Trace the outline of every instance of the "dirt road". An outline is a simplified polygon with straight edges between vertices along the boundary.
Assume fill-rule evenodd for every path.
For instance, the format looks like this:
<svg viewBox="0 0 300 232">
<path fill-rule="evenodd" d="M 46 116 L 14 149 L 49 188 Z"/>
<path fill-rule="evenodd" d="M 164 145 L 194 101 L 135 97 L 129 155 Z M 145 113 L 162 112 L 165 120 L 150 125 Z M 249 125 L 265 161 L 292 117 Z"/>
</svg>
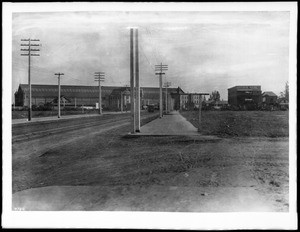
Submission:
<svg viewBox="0 0 300 232">
<path fill-rule="evenodd" d="M 245 138 L 224 138 L 213 141 L 201 141 L 194 137 L 183 136 L 126 138 L 122 137 L 130 130 L 128 123 L 124 123 L 106 128 L 102 126 L 67 132 L 60 135 L 50 136 L 35 140 L 13 144 L 13 177 L 14 207 L 24 203 L 27 210 L 127 210 L 204 212 L 261 211 L 288 211 L 289 206 L 288 195 L 288 167 L 289 163 L 288 138 L 263 138 L 259 137 Z M 33 199 L 31 199 L 32 189 L 42 187 L 45 192 L 45 198 L 57 188 L 52 186 L 62 186 L 56 194 L 59 199 L 47 205 L 42 197 L 32 205 Z M 17 194 L 22 190 L 30 191 L 25 201 L 26 192 L 22 191 L 22 197 Z M 82 199 L 78 197 L 83 191 L 88 198 Z M 73 204 L 69 204 L 70 199 L 77 200 Z M 69 186 L 76 186 L 75 190 Z"/>
</svg>

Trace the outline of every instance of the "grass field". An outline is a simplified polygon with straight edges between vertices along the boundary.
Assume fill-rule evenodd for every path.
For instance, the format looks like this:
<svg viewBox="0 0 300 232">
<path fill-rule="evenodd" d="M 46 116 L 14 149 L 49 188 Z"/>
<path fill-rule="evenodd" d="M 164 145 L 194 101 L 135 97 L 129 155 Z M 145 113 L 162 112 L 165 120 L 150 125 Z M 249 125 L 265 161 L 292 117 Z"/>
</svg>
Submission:
<svg viewBox="0 0 300 232">
<path fill-rule="evenodd" d="M 201 133 L 207 135 L 215 135 L 223 137 L 233 137 L 237 136 L 256 137 L 289 137 L 289 122 L 288 124 L 289 112 L 287 111 L 202 111 L 202 122 Z M 198 127 L 198 111 L 182 111 L 181 114 L 196 127 Z"/>
</svg>

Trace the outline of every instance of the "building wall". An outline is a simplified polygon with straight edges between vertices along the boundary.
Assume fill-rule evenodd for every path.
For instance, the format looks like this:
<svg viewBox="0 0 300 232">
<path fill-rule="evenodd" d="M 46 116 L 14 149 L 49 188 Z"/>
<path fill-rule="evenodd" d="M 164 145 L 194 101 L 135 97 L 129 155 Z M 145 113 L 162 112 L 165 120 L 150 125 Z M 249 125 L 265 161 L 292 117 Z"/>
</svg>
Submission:
<svg viewBox="0 0 300 232">
<path fill-rule="evenodd" d="M 199 108 L 200 102 L 200 95 L 196 93 L 192 93 L 190 94 L 181 94 L 180 97 L 180 109 L 192 110 L 196 107 L 197 108 Z"/>
<path fill-rule="evenodd" d="M 94 108 L 99 101 L 99 97 L 88 97 L 84 98 L 80 97 L 70 97 L 72 98 L 67 98 L 71 101 L 65 104 L 66 105 L 75 107 L 84 106 L 94 106 Z M 57 96 L 49 97 L 34 97 L 33 95 L 32 100 L 32 105 L 38 105 L 45 104 L 49 102 L 53 102 L 54 99 L 58 97 Z M 29 106 L 29 98 L 25 93 L 22 97 L 22 98 L 18 96 L 18 98 L 15 95 L 15 101 L 19 104 L 15 106 Z M 108 98 L 104 97 L 102 97 L 102 106 L 105 107 L 109 105 L 109 103 Z M 19 100 L 19 99 L 23 99 L 21 98 L 25 99 L 23 101 Z"/>
<path fill-rule="evenodd" d="M 187 109 L 188 99 L 188 95 L 180 95 L 180 109 L 182 110 L 183 109 Z"/>
<path fill-rule="evenodd" d="M 110 96 L 109 101 L 109 107 L 110 109 L 114 109 L 116 110 L 121 108 L 121 96 L 117 95 L 112 95 L 114 96 Z"/>
<path fill-rule="evenodd" d="M 95 86 L 91 86 L 91 90 L 86 86 L 71 86 L 62 86 L 61 96 L 63 96 L 71 102 L 66 103 L 66 106 L 72 106 L 76 107 L 85 106 L 91 106 L 95 107 L 99 97 L 98 95 L 99 93 Z M 52 102 L 56 99 L 58 94 L 56 86 L 50 85 L 32 85 L 32 105 L 38 105 L 47 103 Z M 121 104 L 119 90 L 125 87 L 110 87 L 102 86 L 102 108 L 111 108 L 120 109 Z M 159 88 L 146 88 L 141 87 L 141 106 L 151 104 L 159 104 Z M 29 106 L 28 89 L 28 85 L 20 85 L 19 89 L 15 94 L 15 100 L 16 106 Z M 177 97 L 180 96 L 175 92 L 175 88 L 168 90 L 168 99 L 175 99 L 173 100 L 168 100 L 169 108 L 175 108 L 175 104 L 179 105 Z M 124 106 L 127 105 L 130 109 L 130 96 L 126 96 L 126 99 L 124 99 Z M 165 91 L 163 91 L 163 107 L 165 107 Z M 116 91 L 113 96 L 112 91 Z M 24 90 L 23 92 L 22 87 Z"/>
<path fill-rule="evenodd" d="M 159 95 L 155 97 L 152 96 L 148 97 L 141 97 L 140 100 L 140 104 L 141 108 L 148 105 L 155 104 L 159 105 Z M 121 96 L 115 95 L 110 97 L 110 101 L 109 105 L 111 109 L 118 110 L 122 109 L 121 108 Z M 168 109 L 174 109 L 174 99 L 172 102 L 172 96 L 169 92 L 168 95 L 167 99 Z M 128 111 L 129 110 L 131 101 L 130 100 L 130 96 L 123 96 L 123 107 L 127 106 Z M 166 102 L 165 93 L 163 93 L 162 99 L 163 105 L 164 110 L 165 108 Z"/>
<path fill-rule="evenodd" d="M 248 108 L 253 107 L 258 107 L 262 102 L 262 97 L 261 93 L 260 86 L 245 86 L 239 87 L 241 86 L 238 86 L 228 89 L 228 104 L 244 109 Z"/>
<path fill-rule="evenodd" d="M 24 95 L 24 106 L 29 106 L 29 96 L 25 94 Z"/>
<path fill-rule="evenodd" d="M 174 110 L 178 110 L 181 109 L 181 103 L 182 105 L 181 100 L 181 95 L 179 94 L 172 93 L 171 95 L 174 100 L 172 103 Z"/>
<path fill-rule="evenodd" d="M 24 97 L 24 93 L 23 92 L 18 90 L 17 93 L 16 91 L 14 95 L 15 99 L 15 106 L 23 106 L 24 104 L 24 99 L 25 101 Z"/>
<path fill-rule="evenodd" d="M 262 97 L 262 102 L 266 104 L 275 104 L 277 101 L 277 96 L 269 96 L 267 95 Z"/>
<path fill-rule="evenodd" d="M 237 97 L 237 93 L 236 89 L 228 89 L 228 104 L 231 105 L 238 106 Z"/>
</svg>

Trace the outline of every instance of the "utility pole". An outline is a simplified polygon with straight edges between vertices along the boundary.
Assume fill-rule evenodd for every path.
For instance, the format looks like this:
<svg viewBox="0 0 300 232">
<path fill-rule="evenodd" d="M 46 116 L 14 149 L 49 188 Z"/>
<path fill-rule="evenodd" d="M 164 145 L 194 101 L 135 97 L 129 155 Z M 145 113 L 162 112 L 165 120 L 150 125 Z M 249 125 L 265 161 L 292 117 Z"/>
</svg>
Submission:
<svg viewBox="0 0 300 232">
<path fill-rule="evenodd" d="M 130 96 L 130 90 L 129 92 L 128 87 L 130 87 L 130 85 L 126 84 L 125 87 L 126 87 L 125 91 L 122 92 L 123 96 L 123 111 L 124 109 L 124 105 L 126 108 L 126 113 L 128 109 L 127 108 L 127 96 Z"/>
<path fill-rule="evenodd" d="M 134 55 L 133 48 L 134 50 L 133 41 L 133 28 L 131 28 L 130 31 L 130 89 L 131 97 L 130 95 L 131 111 L 131 122 L 132 128 L 131 132 L 132 134 L 136 133 L 136 128 L 135 123 L 136 121 L 135 116 L 136 118 L 135 109 L 135 91 L 134 68 Z"/>
<path fill-rule="evenodd" d="M 102 115 L 102 103 L 101 88 L 101 81 L 104 81 L 105 79 L 105 73 L 103 72 L 95 72 L 94 77 L 95 75 L 95 81 L 98 81 L 99 87 L 99 104 L 98 102 L 99 106 L 99 114 Z"/>
<path fill-rule="evenodd" d="M 124 110 L 124 101 L 126 100 L 126 96 L 130 95 L 130 93 L 127 89 L 127 87 L 123 92 L 122 90 L 120 95 L 121 99 L 121 112 L 125 111 Z M 127 104 L 125 104 L 126 110 L 127 113 Z"/>
<path fill-rule="evenodd" d="M 198 132 L 201 132 L 202 118 L 202 95 L 210 95 L 207 93 L 200 93 L 199 96 L 199 106 L 198 121 Z"/>
<path fill-rule="evenodd" d="M 140 93 L 139 72 L 139 56 L 138 35 L 138 29 L 136 29 L 130 28 L 130 89 L 131 97 L 130 95 L 131 101 L 131 120 L 132 128 L 131 133 L 133 134 L 137 132 L 140 132 Z M 135 31 L 135 35 L 134 37 L 134 33 Z M 135 38 L 135 43 L 134 41 Z"/>
<path fill-rule="evenodd" d="M 120 97 L 121 101 L 120 104 L 121 102 L 120 107 L 120 111 L 123 112 L 123 105 L 124 101 L 123 97 L 123 93 L 121 90 Z"/>
<path fill-rule="evenodd" d="M 167 98 L 168 91 L 168 87 L 171 86 L 171 82 L 167 82 L 163 84 L 165 85 L 164 86 L 166 90 L 165 96 L 166 94 L 165 99 L 165 111 L 167 115 L 168 112 L 168 96 Z"/>
<path fill-rule="evenodd" d="M 155 65 L 155 71 L 159 71 L 159 73 L 154 73 L 157 75 L 159 75 L 159 79 L 160 95 L 160 101 L 159 105 L 160 113 L 160 117 L 161 119 L 163 115 L 162 111 L 163 113 L 162 98 L 162 75 L 164 75 L 163 71 L 167 71 L 168 69 L 168 65 L 163 65 L 162 63 L 159 65 Z"/>
<path fill-rule="evenodd" d="M 63 73 L 56 73 L 54 74 L 58 76 L 58 102 L 57 100 L 58 104 L 58 118 L 62 117 L 61 116 L 60 107 L 60 76 L 65 74 Z"/>
<path fill-rule="evenodd" d="M 201 122 L 202 118 L 201 119 L 202 115 L 202 95 L 199 95 L 199 112 L 198 127 L 198 132 L 202 131 L 201 130 L 202 120 Z"/>
<path fill-rule="evenodd" d="M 22 56 L 28 56 L 28 76 L 29 94 L 29 100 L 28 117 L 28 121 L 31 121 L 32 115 L 32 98 L 31 81 L 30 71 L 31 65 L 31 56 L 39 56 L 39 54 L 33 53 L 31 52 L 36 52 L 41 50 L 37 49 L 31 48 L 41 46 L 38 44 L 33 44 L 30 42 L 37 41 L 41 41 L 37 39 L 32 39 L 28 38 L 30 39 L 21 39 L 21 41 L 25 41 L 29 43 L 27 44 L 21 44 L 21 47 L 28 47 L 24 49 L 21 48 L 21 51 L 26 52 L 28 53 L 22 54 L 20 55 Z"/>
<path fill-rule="evenodd" d="M 139 54 L 138 37 L 138 29 L 135 29 L 135 72 L 136 90 L 136 132 L 140 132 L 140 91 L 139 74 Z"/>
</svg>

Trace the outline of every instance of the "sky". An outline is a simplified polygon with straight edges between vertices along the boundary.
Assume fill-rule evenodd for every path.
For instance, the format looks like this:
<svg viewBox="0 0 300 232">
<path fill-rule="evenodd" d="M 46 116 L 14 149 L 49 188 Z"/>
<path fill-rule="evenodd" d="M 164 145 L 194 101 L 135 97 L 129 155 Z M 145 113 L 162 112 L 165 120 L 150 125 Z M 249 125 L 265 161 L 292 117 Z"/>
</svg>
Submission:
<svg viewBox="0 0 300 232">
<path fill-rule="evenodd" d="M 53 74 L 61 71 L 65 74 L 61 79 L 61 85 L 87 85 L 96 86 L 94 79 L 94 72 L 105 72 L 105 80 L 101 85 L 114 86 L 130 85 L 129 56 L 129 27 L 137 27 L 139 34 L 139 58 L 140 80 L 141 86 L 159 86 L 159 81 L 154 69 L 154 65 L 162 63 L 169 66 L 163 81 L 171 82 L 173 88 L 179 86 L 186 92 L 201 92 L 210 93 L 215 90 L 219 91 L 222 99 L 227 100 L 227 89 L 237 85 L 261 85 L 262 91 L 272 91 L 279 95 L 289 78 L 289 23 L 290 16 L 288 11 L 155 11 L 76 11 L 72 12 L 20 12 L 12 14 L 12 95 L 17 89 L 19 84 L 28 84 L 28 57 L 22 56 L 20 49 L 21 39 L 40 39 L 40 56 L 31 58 L 31 84 L 57 84 L 57 77 Z"/>
</svg>

